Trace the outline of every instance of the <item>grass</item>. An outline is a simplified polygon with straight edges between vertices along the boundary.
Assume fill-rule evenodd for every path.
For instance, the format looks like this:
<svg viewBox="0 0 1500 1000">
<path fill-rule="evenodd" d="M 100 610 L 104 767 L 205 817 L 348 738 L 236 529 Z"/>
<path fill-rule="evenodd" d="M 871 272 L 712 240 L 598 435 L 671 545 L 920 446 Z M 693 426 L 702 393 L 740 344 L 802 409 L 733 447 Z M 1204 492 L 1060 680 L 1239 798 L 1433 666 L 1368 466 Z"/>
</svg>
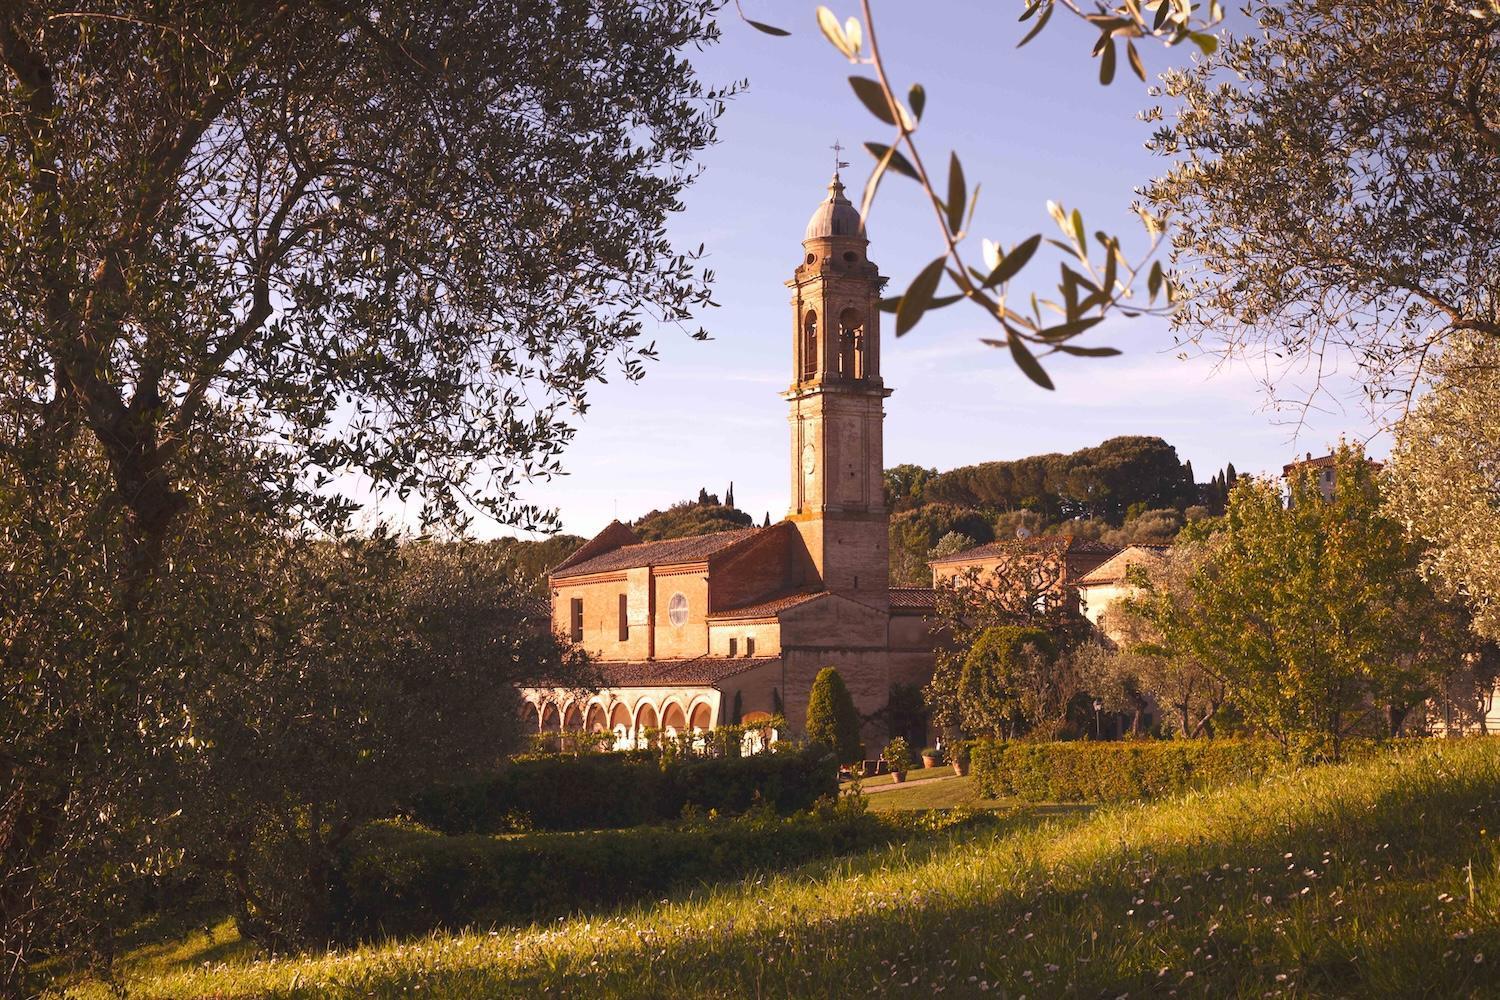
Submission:
<svg viewBox="0 0 1500 1000">
<path fill-rule="evenodd" d="M 931 840 L 688 895 L 644 908 L 515 930 L 438 936 L 323 955 L 266 961 L 138 965 L 131 987 L 146 997 L 653 996 L 1005 995 L 1010 996 L 1491 996 L 1500 944 L 1500 741 L 1475 740 L 1438 743 L 1360 763 L 1318 768 L 1160 802 L 1042 818 L 1023 812 L 999 831 Z"/>
<path fill-rule="evenodd" d="M 893 790 L 869 796 L 869 810 L 876 812 L 956 808 L 1005 809 L 1018 807 L 1020 801 L 1012 798 L 998 799 L 981 799 L 971 776 L 958 777 L 950 770 L 946 776 L 936 776 L 930 780 L 919 782 L 910 781 Z"/>
<path fill-rule="evenodd" d="M 907 784 L 946 777 L 956 776 L 950 765 L 945 764 L 932 768 L 914 768 L 908 772 L 906 782 Z M 894 779 L 892 774 L 888 773 L 859 779 L 861 787 L 866 790 L 892 784 Z M 839 787 L 846 790 L 853 785 L 853 781 L 843 781 Z"/>
</svg>

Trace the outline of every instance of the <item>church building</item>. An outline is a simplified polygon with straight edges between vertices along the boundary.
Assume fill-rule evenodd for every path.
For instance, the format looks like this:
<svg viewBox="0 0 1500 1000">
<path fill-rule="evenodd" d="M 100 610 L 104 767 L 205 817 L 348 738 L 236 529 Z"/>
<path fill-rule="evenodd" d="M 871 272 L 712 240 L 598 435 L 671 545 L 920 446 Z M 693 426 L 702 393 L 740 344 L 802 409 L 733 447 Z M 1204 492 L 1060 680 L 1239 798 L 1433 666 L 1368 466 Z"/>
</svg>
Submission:
<svg viewBox="0 0 1500 1000">
<path fill-rule="evenodd" d="M 933 668 L 931 588 L 890 587 L 882 444 L 884 401 L 891 391 L 882 379 L 878 300 L 886 280 L 870 260 L 860 217 L 836 174 L 804 231 L 802 259 L 791 280 L 791 386 L 782 394 L 789 408 L 790 513 L 777 525 L 643 543 L 625 523 L 613 522 L 552 571 L 550 578 L 552 625 L 596 656 L 606 686 L 594 693 L 532 688 L 523 693 L 542 730 L 612 731 L 619 746 L 629 746 L 650 728 L 677 735 L 737 722 L 754 723 L 781 712 L 795 731 L 803 727 L 811 684 L 821 668 L 837 667 L 866 719 L 886 708 L 893 685 L 925 685 Z M 863 736 L 872 757 L 888 735 L 883 723 L 870 721 Z"/>
</svg>

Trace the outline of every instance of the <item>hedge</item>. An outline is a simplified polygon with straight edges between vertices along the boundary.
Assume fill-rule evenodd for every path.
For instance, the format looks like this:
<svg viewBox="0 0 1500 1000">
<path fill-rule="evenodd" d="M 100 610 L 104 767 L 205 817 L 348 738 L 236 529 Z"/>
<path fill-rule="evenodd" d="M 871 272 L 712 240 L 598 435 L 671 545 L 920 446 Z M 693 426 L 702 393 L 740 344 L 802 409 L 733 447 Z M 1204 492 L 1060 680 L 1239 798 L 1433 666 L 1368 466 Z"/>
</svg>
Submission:
<svg viewBox="0 0 1500 1000">
<path fill-rule="evenodd" d="M 413 801 L 408 811 L 420 823 L 446 834 L 490 834 L 527 830 L 575 831 L 593 829 L 617 829 L 678 819 L 687 808 L 729 815 L 739 814 L 762 802 L 781 815 L 806 810 L 822 797 L 838 795 L 837 776 L 833 759 L 824 748 L 788 748 L 746 757 L 703 758 L 646 751 L 519 758 L 486 779 L 437 788 Z"/>
<path fill-rule="evenodd" d="M 446 836 L 414 825 L 395 822 L 374 824 L 356 834 L 341 863 L 335 913 L 340 938 L 352 940 L 533 920 L 646 899 L 660 899 L 698 885 L 740 877 L 754 871 L 786 869 L 819 858 L 865 850 L 953 822 L 966 825 L 988 819 L 927 820 L 917 817 L 892 820 L 872 815 L 847 802 L 780 820 L 763 813 L 731 820 L 699 821 L 695 824 L 575 833 L 538 833 L 500 837 L 476 835 Z"/>
<path fill-rule="evenodd" d="M 1211 786 L 1264 775 L 1285 758 L 1278 745 L 1265 741 L 1217 739 L 1203 740 L 1026 743 L 979 740 L 971 751 L 971 773 L 984 796 L 1013 795 L 1032 801 L 1073 801 L 1118 802 L 1172 794 L 1189 788 Z"/>
</svg>

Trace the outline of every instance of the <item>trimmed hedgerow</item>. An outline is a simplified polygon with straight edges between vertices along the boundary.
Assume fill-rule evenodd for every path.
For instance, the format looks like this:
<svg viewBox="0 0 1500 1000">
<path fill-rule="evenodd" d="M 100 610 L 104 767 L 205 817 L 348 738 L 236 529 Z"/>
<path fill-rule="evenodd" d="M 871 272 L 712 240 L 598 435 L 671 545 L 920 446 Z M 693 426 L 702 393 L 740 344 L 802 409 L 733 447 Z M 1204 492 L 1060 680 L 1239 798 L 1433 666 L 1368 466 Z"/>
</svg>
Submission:
<svg viewBox="0 0 1500 1000">
<path fill-rule="evenodd" d="M 787 748 L 746 757 L 704 758 L 652 751 L 531 757 L 514 760 L 486 779 L 433 789 L 413 802 L 409 811 L 418 822 L 446 834 L 490 834 L 526 830 L 568 831 L 623 828 L 674 820 L 690 809 L 738 815 L 761 803 L 782 814 L 806 810 L 822 797 L 837 795 L 836 767 L 826 748 Z"/>
<path fill-rule="evenodd" d="M 1024 743 L 980 740 L 971 751 L 971 772 L 984 796 L 1013 795 L 1032 801 L 1079 801 L 1118 802 L 1166 795 L 1196 787 L 1214 786 L 1244 779 L 1261 777 L 1286 759 L 1278 746 L 1269 742 L 1219 739 L 1207 740 Z"/>
<path fill-rule="evenodd" d="M 787 818 L 777 818 L 765 810 L 741 818 L 692 822 L 672 827 L 645 827 L 577 833 L 538 833 L 500 837 L 476 835 L 446 836 L 421 827 L 394 822 L 373 824 L 356 835 L 341 864 L 336 923 L 341 937 L 349 940 L 541 919 L 664 896 L 694 886 L 737 878 L 756 871 L 780 871 L 819 858 L 853 853 L 903 839 L 933 824 L 916 817 L 894 821 L 872 815 L 848 800 Z"/>
</svg>

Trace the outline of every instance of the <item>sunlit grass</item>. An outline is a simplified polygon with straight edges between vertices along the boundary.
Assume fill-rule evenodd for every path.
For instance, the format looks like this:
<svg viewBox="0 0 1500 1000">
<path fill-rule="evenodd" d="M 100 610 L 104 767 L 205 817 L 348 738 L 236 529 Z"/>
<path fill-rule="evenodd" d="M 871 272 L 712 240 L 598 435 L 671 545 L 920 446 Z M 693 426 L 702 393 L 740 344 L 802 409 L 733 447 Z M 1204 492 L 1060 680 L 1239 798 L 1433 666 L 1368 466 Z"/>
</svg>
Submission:
<svg viewBox="0 0 1500 1000">
<path fill-rule="evenodd" d="M 577 917 L 523 930 L 439 936 L 305 958 L 138 969 L 133 987 L 150 997 L 661 996 L 981 995 L 1130 995 L 1467 996 L 1492 990 L 1500 954 L 1500 860 L 1491 831 L 1500 830 L 1500 741 L 1444 742 L 1359 763 L 1280 775 L 1261 784 L 1199 793 L 1156 803 L 1027 822 L 1020 813 L 1009 828 L 888 849 L 603 917 Z"/>
<path fill-rule="evenodd" d="M 963 808 L 993 810 L 1011 810 L 1021 808 L 1024 804 L 1034 816 L 1059 811 L 1087 811 L 1087 807 L 1057 807 L 1052 809 L 1026 804 L 1015 798 L 985 798 L 980 795 L 973 776 L 958 777 L 950 769 L 947 774 L 919 782 L 908 782 L 898 787 L 868 796 L 869 809 L 874 812 L 888 812 L 912 810 Z"/>
</svg>

